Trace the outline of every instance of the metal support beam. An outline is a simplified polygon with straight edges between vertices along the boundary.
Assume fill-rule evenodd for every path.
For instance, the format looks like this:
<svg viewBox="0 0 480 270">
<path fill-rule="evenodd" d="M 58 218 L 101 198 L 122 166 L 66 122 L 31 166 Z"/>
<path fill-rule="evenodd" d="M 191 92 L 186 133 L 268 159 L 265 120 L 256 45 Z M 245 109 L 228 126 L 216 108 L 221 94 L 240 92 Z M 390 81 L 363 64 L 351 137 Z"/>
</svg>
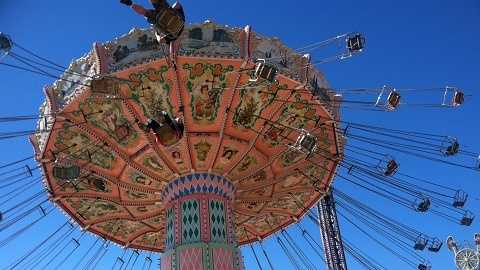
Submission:
<svg viewBox="0 0 480 270">
<path fill-rule="evenodd" d="M 332 192 L 330 192 L 322 198 L 317 205 L 320 228 L 320 233 L 322 238 L 327 265 L 329 270 L 347 270 L 347 266 L 345 256 L 340 230 L 338 222 L 334 199 Z"/>
</svg>

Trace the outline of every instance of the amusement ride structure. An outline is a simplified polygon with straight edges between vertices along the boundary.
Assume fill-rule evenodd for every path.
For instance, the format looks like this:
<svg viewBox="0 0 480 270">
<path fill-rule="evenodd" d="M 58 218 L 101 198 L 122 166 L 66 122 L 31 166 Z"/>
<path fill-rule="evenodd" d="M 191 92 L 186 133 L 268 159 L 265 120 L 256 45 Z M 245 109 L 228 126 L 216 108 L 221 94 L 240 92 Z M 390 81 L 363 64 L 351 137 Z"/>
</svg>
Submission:
<svg viewBox="0 0 480 270">
<path fill-rule="evenodd" d="M 41 107 L 39 116 L 2 118 L 2 122 L 38 119 L 36 131 L 1 133 L 1 139 L 29 136 L 38 166 L 27 165 L 28 158 L 0 166 L 3 190 L 39 175 L 31 184 L 42 180 L 46 189 L 15 203 L 16 194 L 0 202 L 0 232 L 13 230 L 12 234 L 1 239 L 0 246 L 5 246 L 54 210 L 49 201 L 72 219 L 24 256 L 14 260 L 4 269 L 31 269 L 32 257 L 41 258 L 42 269 L 62 269 L 77 249 L 63 256 L 64 247 L 52 254 L 44 247 L 70 224 L 69 237 L 77 227 L 82 229 L 82 236 L 71 238 L 78 249 L 85 231 L 97 235 L 103 242 L 91 256 L 82 269 L 94 269 L 107 252 L 106 246 L 113 243 L 125 248 L 111 269 L 134 269 L 142 250 L 145 254 L 162 253 L 160 269 L 244 269 L 240 247 L 249 245 L 261 270 L 262 264 L 252 244 L 258 243 L 269 268 L 275 269 L 262 243 L 265 238 L 275 238 L 295 269 L 318 269 L 289 234 L 287 227 L 297 226 L 309 247 L 318 250 L 328 270 L 347 270 L 346 252 L 367 269 L 387 269 L 341 237 L 337 213 L 376 242 L 385 247 L 413 269 L 430 270 L 430 264 L 415 251 L 439 252 L 442 241 L 386 216 L 332 185 L 334 178 L 341 179 L 419 213 L 430 212 L 461 225 L 471 226 L 474 214 L 464 209 L 468 196 L 465 192 L 402 173 L 399 161 L 385 152 L 395 152 L 478 171 L 477 154 L 462 149 L 457 138 L 420 132 L 391 129 L 346 121 L 340 115 L 341 107 L 393 112 L 401 106 L 417 105 L 408 101 L 409 91 L 386 86 L 379 89 L 336 90 L 329 87 L 324 76 L 317 68 L 318 64 L 350 58 L 362 52 L 367 42 L 360 33 L 349 33 L 295 50 L 284 45 L 279 39 L 265 37 L 253 31 L 251 27 L 235 28 L 207 21 L 200 24 L 184 25 L 183 8 L 177 6 L 155 6 L 152 29 L 136 29 L 107 43 L 95 43 L 91 51 L 65 68 L 17 44 L 7 34 L 0 34 L 0 48 L 13 63 L 3 61 L 1 65 L 56 78 L 55 82 L 44 89 L 46 100 Z M 432 92 L 437 101 L 422 106 L 454 109 L 464 103 L 465 95 L 459 88 L 449 86 Z M 319 227 L 321 238 L 315 239 L 299 222 L 305 216 Z M 329 46 L 339 48 L 336 54 L 315 60 L 309 53 Z M 128 1 L 120 1 L 146 17 L 151 12 Z M 18 225 L 39 209 L 43 216 L 25 225 Z M 146 254 L 142 269 L 151 269 L 152 257 Z M 449 242 L 459 261 L 466 256 Z M 365 228 L 385 236 L 386 245 Z M 62 71 L 62 76 L 52 75 L 51 70 Z"/>
<path fill-rule="evenodd" d="M 455 262 L 458 270 L 474 270 L 479 269 L 480 265 L 480 233 L 476 233 L 474 237 L 476 248 L 470 248 L 469 245 L 458 245 L 452 237 L 448 237 L 447 242 L 449 250 L 453 252 L 455 257 Z"/>
</svg>

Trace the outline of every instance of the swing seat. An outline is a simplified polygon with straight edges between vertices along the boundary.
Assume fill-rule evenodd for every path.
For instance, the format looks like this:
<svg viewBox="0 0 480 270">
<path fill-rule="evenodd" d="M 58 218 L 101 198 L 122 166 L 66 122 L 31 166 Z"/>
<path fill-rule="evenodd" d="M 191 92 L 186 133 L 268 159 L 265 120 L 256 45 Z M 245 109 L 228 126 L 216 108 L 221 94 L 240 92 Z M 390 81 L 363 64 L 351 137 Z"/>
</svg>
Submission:
<svg viewBox="0 0 480 270">
<path fill-rule="evenodd" d="M 112 95 L 113 96 L 118 94 L 119 88 L 119 82 L 114 79 L 106 77 L 97 77 L 99 78 L 94 78 L 91 82 L 91 90 L 92 94 L 108 95 Z"/>
<path fill-rule="evenodd" d="M 401 96 L 398 92 L 394 91 L 391 91 L 387 98 L 387 107 L 389 110 L 393 110 L 397 109 L 397 108 L 400 104 Z"/>
<path fill-rule="evenodd" d="M 453 99 L 452 104 L 454 107 L 457 107 L 463 104 L 464 102 L 464 93 L 458 90 L 456 91 L 455 91 Z"/>
<path fill-rule="evenodd" d="M 365 41 L 364 37 L 360 34 L 355 34 L 348 37 L 347 38 L 347 48 L 350 53 L 354 53 L 361 52 L 364 48 Z"/>
<path fill-rule="evenodd" d="M 72 165 L 74 166 L 54 166 L 53 169 L 53 174 L 55 178 L 68 181 L 76 179 L 80 176 L 80 167 L 78 166 Z"/>
<path fill-rule="evenodd" d="M 424 200 L 423 198 L 420 202 L 416 204 L 416 211 L 421 212 L 427 212 L 429 209 L 431 205 L 431 203 L 430 199 L 426 198 Z"/>
<path fill-rule="evenodd" d="M 376 106 L 380 107 L 387 111 L 393 111 L 397 109 L 400 104 L 401 99 L 401 95 L 397 92 L 395 88 L 388 86 L 384 85 L 386 86 L 383 86 L 379 94 L 375 103 L 375 107 Z M 388 93 L 388 96 L 385 94 Z"/>
<path fill-rule="evenodd" d="M 294 148 L 299 151 L 302 152 L 308 156 L 309 156 L 316 151 L 317 147 L 317 138 L 313 135 L 304 130 L 301 130 L 301 133 L 297 139 L 296 144 L 295 142 Z"/>
<path fill-rule="evenodd" d="M 473 223 L 474 217 L 474 216 L 471 212 L 467 211 L 464 215 L 460 221 L 460 224 L 464 226 L 469 226 Z"/>
<path fill-rule="evenodd" d="M 398 171 L 399 167 L 398 163 L 393 159 L 388 162 L 387 167 L 384 173 L 385 176 L 392 176 Z"/>
<path fill-rule="evenodd" d="M 182 121 L 178 118 L 174 119 L 169 116 L 166 112 L 162 111 L 159 118 L 162 119 L 158 122 L 155 120 L 151 119 L 146 126 L 147 130 L 152 130 L 156 137 L 158 143 L 159 143 L 166 147 L 171 146 L 175 144 L 182 139 L 184 130 L 184 125 Z"/>
<path fill-rule="evenodd" d="M 253 77 L 249 81 L 256 82 L 260 79 L 273 83 L 275 80 L 278 70 L 275 66 L 266 63 L 265 59 L 258 59 L 256 63 L 256 65 Z"/>
<path fill-rule="evenodd" d="M 458 141 L 455 138 L 453 141 L 452 139 L 451 145 L 448 146 L 445 151 L 445 155 L 448 156 L 452 156 L 458 154 L 460 146 Z"/>
<path fill-rule="evenodd" d="M 464 103 L 465 97 L 464 93 L 458 88 L 456 87 L 446 86 L 445 89 L 442 102 L 442 106 L 456 107 L 460 106 Z"/>
<path fill-rule="evenodd" d="M 443 246 L 443 242 L 437 239 L 433 239 L 431 244 L 428 248 L 429 251 L 434 252 L 436 253 L 440 251 L 441 247 Z"/>
<path fill-rule="evenodd" d="M 414 249 L 417 250 L 423 251 L 426 247 L 428 243 L 428 240 L 423 237 L 424 236 L 420 236 L 422 235 L 418 236 L 416 240 L 415 239 Z"/>
<path fill-rule="evenodd" d="M 399 167 L 399 165 L 394 158 L 389 155 L 386 155 L 380 160 L 376 168 L 377 168 L 378 171 L 385 176 L 392 176 L 398 171 Z"/>
<path fill-rule="evenodd" d="M 180 13 L 174 9 L 170 7 L 164 9 L 157 14 L 154 26 L 159 32 L 164 33 L 171 41 L 175 40 L 179 37 L 182 32 L 184 28 L 185 22 Z"/>
<path fill-rule="evenodd" d="M 473 222 L 473 218 L 469 217 L 463 217 L 461 220 L 460 224 L 466 226 L 470 226 Z"/>
<path fill-rule="evenodd" d="M 8 54 L 12 48 L 12 44 L 13 44 L 10 38 L 6 35 L 0 32 L 0 53 L 3 54 Z"/>
<path fill-rule="evenodd" d="M 106 185 L 104 181 L 100 179 L 95 179 L 93 183 L 97 190 L 104 192 L 106 191 Z"/>
<path fill-rule="evenodd" d="M 431 266 L 424 264 L 419 264 L 417 268 L 419 269 L 417 270 L 430 270 L 431 268 Z"/>
<path fill-rule="evenodd" d="M 457 190 L 455 195 L 454 197 L 454 201 L 452 204 L 453 207 L 458 208 L 463 208 L 466 203 L 466 202 L 468 198 L 468 194 L 461 190 Z"/>
</svg>

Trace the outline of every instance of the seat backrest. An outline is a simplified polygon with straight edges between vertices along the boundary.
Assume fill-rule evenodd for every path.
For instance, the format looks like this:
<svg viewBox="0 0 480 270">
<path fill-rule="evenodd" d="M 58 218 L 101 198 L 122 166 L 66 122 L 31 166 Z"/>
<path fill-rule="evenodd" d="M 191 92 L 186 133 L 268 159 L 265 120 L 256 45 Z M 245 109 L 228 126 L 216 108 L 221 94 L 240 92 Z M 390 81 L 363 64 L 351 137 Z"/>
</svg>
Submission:
<svg viewBox="0 0 480 270">
<path fill-rule="evenodd" d="M 171 8 L 166 8 L 161 12 L 157 15 L 156 26 L 163 32 L 176 36 L 178 35 L 184 26 L 184 22 L 178 12 Z"/>
<path fill-rule="evenodd" d="M 78 178 L 80 174 L 80 168 L 77 166 L 73 166 L 65 167 L 55 166 L 53 169 L 53 175 L 57 178 L 63 180 L 72 180 Z"/>
<path fill-rule="evenodd" d="M 118 94 L 119 86 L 118 82 L 113 79 L 107 78 L 99 78 L 97 79 L 93 79 L 91 83 L 91 88 L 92 94 L 101 94 L 114 95 Z"/>
<path fill-rule="evenodd" d="M 453 104 L 454 106 L 458 106 L 462 104 L 463 104 L 464 100 L 464 96 L 463 92 L 457 91 L 456 91 L 454 95 Z"/>
<path fill-rule="evenodd" d="M 99 190 L 101 191 L 105 191 L 106 190 L 106 186 L 104 181 L 99 179 L 95 179 L 94 182 L 95 187 Z"/>
<path fill-rule="evenodd" d="M 394 108 L 398 106 L 399 105 L 401 96 L 396 92 L 391 92 L 391 93 L 388 98 L 388 104 L 392 107 Z"/>
<path fill-rule="evenodd" d="M 275 66 L 266 64 L 261 64 L 256 70 L 256 77 L 257 77 L 261 78 L 270 82 L 273 82 L 275 79 L 277 73 L 277 69 Z"/>
</svg>

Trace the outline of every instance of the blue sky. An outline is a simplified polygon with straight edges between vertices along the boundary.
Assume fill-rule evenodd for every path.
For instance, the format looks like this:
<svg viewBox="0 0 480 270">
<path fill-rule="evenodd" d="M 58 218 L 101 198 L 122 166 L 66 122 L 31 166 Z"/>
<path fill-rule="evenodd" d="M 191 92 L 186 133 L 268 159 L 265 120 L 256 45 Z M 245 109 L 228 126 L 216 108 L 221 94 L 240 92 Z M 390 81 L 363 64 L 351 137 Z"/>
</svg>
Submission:
<svg viewBox="0 0 480 270">
<path fill-rule="evenodd" d="M 480 128 L 478 117 L 480 101 L 477 95 L 480 84 L 480 29 L 480 2 L 476 0 L 452 1 L 443 0 L 365 1 L 320 1 L 316 0 L 296 1 L 253 1 L 183 0 L 188 22 L 199 22 L 209 19 L 219 23 L 235 26 L 252 25 L 254 30 L 268 36 L 277 36 L 291 47 L 296 48 L 346 32 L 359 31 L 367 36 L 367 48 L 363 54 L 343 62 L 330 63 L 320 67 L 333 88 L 379 87 L 386 84 L 401 88 L 426 88 L 449 85 L 458 86 L 473 96 L 467 98 L 465 106 L 456 110 L 440 110 L 406 107 L 395 113 L 343 110 L 343 118 L 349 121 L 402 129 L 457 136 L 463 145 L 467 145 L 469 149 L 479 151 L 478 135 Z M 147 27 L 147 22 L 114 0 L 59 1 L 0 0 L 0 31 L 7 33 L 17 42 L 63 65 L 89 51 L 93 42 L 109 40 L 129 31 L 133 27 Z M 47 78 L 0 67 L 0 77 L 3 102 L 0 107 L 0 116 L 25 115 L 36 113 L 43 98 L 42 86 L 53 82 Z M 451 233 L 459 239 L 471 240 L 475 231 L 480 231 L 478 223 L 469 228 L 452 224 L 428 214 L 422 215 L 393 206 L 365 192 L 357 190 L 338 179 L 334 185 L 383 212 L 412 226 L 444 239 Z M 469 191 L 471 198 L 467 207 L 480 215 L 478 173 L 402 156 L 400 160 L 403 172 L 426 178 Z M 11 257 L 20 255 L 56 224 L 64 222 L 62 214 L 56 214 L 32 232 L 20 238 L 13 247 L 0 249 L 0 267 L 4 267 Z M 388 269 L 407 269 L 388 253 L 368 241 L 350 226 L 340 220 L 343 226 L 343 235 L 373 256 Z M 27 156 L 33 151 L 24 138 L 0 142 L 0 164 Z M 446 248 L 436 255 L 425 253 L 436 269 L 454 269 L 452 256 Z M 276 269 L 291 269 L 274 241 L 267 241 L 267 249 L 275 261 Z M 12 125 L 1 124 L 0 131 L 32 129 L 34 122 Z M 244 251 L 247 269 L 257 269 L 249 249 Z M 109 252 L 109 257 L 105 260 L 106 270 L 119 251 L 115 249 Z M 304 222 L 314 233 L 315 229 L 310 223 Z M 360 269 L 358 265 L 351 263 L 351 269 Z M 312 255 L 312 259 L 320 265 L 321 261 Z"/>
</svg>

